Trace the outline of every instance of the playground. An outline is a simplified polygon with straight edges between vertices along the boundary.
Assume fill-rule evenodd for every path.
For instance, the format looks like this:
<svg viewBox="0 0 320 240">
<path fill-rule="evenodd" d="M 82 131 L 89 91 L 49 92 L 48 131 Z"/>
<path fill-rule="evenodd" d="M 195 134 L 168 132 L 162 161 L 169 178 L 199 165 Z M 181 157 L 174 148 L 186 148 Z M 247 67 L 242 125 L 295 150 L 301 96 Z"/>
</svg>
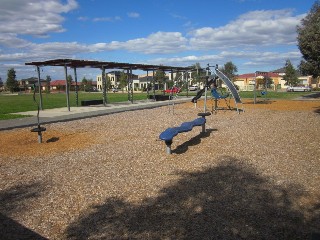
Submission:
<svg viewBox="0 0 320 240">
<path fill-rule="evenodd" d="M 0 215 L 2 224 L 0 236 L 28 236 L 32 239 L 237 239 L 308 239 L 315 233 L 320 233 L 320 179 L 319 144 L 320 100 L 269 100 L 259 104 L 253 104 L 252 100 L 243 100 L 244 113 L 225 109 L 206 117 L 206 133 L 200 134 L 201 127 L 196 127 L 191 131 L 176 135 L 172 145 L 172 154 L 166 154 L 164 142 L 159 139 L 159 134 L 166 129 L 196 119 L 198 113 L 203 111 L 203 100 L 198 100 L 196 109 L 192 102 L 175 105 L 174 114 L 168 106 L 113 114 L 92 118 L 48 124 L 43 135 L 43 143 L 39 144 L 35 135 L 29 128 L 1 131 L 0 166 Z M 208 99 L 207 106 L 211 107 L 212 101 Z"/>
</svg>

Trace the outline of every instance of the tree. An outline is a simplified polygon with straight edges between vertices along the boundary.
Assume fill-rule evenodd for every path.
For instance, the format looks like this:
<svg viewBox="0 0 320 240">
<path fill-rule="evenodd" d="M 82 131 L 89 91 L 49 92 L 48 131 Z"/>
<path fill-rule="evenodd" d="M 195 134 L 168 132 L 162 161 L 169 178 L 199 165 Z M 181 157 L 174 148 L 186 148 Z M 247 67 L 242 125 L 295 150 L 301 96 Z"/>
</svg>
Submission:
<svg viewBox="0 0 320 240">
<path fill-rule="evenodd" d="M 182 81 L 182 73 L 180 72 L 176 72 L 175 76 L 172 80 L 172 85 L 169 85 L 169 88 L 173 87 L 175 85 L 180 87 L 183 85 L 180 83 L 184 83 Z"/>
<path fill-rule="evenodd" d="M 1 92 L 1 88 L 3 87 L 3 82 L 1 76 L 0 79 L 0 90 Z"/>
<path fill-rule="evenodd" d="M 298 42 L 298 46 L 303 57 L 305 61 L 300 65 L 308 74 L 313 75 L 313 77 L 320 77 L 320 0 L 317 0 L 313 5 L 310 11 L 305 18 L 302 19 L 300 26 L 297 26 L 297 30 L 298 36 L 297 38 Z"/>
<path fill-rule="evenodd" d="M 191 74 L 192 82 L 192 84 L 196 83 L 197 84 L 201 82 L 202 82 L 203 78 L 206 74 L 206 72 L 201 68 L 200 63 L 196 63 L 196 64 L 192 66 L 192 67 L 197 70 L 195 72 L 194 70 Z"/>
<path fill-rule="evenodd" d="M 67 78 L 68 85 L 69 87 L 69 92 L 71 88 L 71 86 L 73 79 L 71 75 L 68 75 Z"/>
<path fill-rule="evenodd" d="M 86 91 L 88 86 L 88 81 L 84 76 L 81 82 L 81 87 L 83 91 Z"/>
<path fill-rule="evenodd" d="M 123 93 L 123 89 L 127 86 L 128 81 L 128 77 L 126 73 L 123 71 L 121 73 L 120 71 L 119 82 L 118 88 L 119 86 L 122 90 Z"/>
<path fill-rule="evenodd" d="M 15 91 L 18 86 L 18 82 L 16 80 L 16 73 L 14 69 L 15 68 L 12 68 L 8 70 L 7 77 L 6 86 L 12 94 Z"/>
<path fill-rule="evenodd" d="M 88 79 L 87 82 L 87 89 L 89 92 L 94 91 L 93 86 L 92 88 L 93 82 L 93 80 L 92 79 Z"/>
<path fill-rule="evenodd" d="M 271 78 L 267 76 L 260 76 L 256 77 L 256 85 L 257 89 L 262 88 L 262 89 L 269 88 L 270 88 L 271 84 L 273 84 L 273 82 L 272 78 Z"/>
<path fill-rule="evenodd" d="M 46 92 L 49 93 L 50 93 L 50 86 L 51 78 L 48 74 L 46 77 Z"/>
<path fill-rule="evenodd" d="M 234 81 L 236 76 L 237 76 L 238 69 L 237 69 L 236 65 L 235 65 L 230 61 L 226 63 L 225 63 L 222 69 L 220 70 L 232 81 Z"/>
<path fill-rule="evenodd" d="M 110 90 L 112 87 L 111 80 L 109 76 L 107 76 L 106 81 L 106 86 L 107 90 Z M 114 87 L 116 87 L 115 85 Z"/>
<path fill-rule="evenodd" d="M 159 87 L 160 88 L 158 89 L 163 88 L 164 84 L 168 78 L 167 79 L 166 74 L 163 70 L 159 69 L 155 72 L 154 77 L 154 81 L 158 83 Z"/>
<path fill-rule="evenodd" d="M 299 72 L 300 74 L 305 76 L 306 75 L 310 75 L 311 71 L 312 73 L 313 67 L 313 66 L 309 63 L 304 60 L 301 60 L 300 64 L 298 66 Z"/>
<path fill-rule="evenodd" d="M 283 78 L 285 81 L 285 85 L 294 86 L 296 86 L 298 84 L 299 80 L 297 76 L 297 72 L 293 65 L 292 65 L 290 60 L 287 60 L 284 69 L 285 67 L 285 76 Z"/>
<path fill-rule="evenodd" d="M 165 72 L 163 70 L 159 69 L 155 72 L 154 79 L 155 81 L 159 83 L 159 89 L 161 84 L 162 86 L 165 82 L 167 78 Z"/>
</svg>

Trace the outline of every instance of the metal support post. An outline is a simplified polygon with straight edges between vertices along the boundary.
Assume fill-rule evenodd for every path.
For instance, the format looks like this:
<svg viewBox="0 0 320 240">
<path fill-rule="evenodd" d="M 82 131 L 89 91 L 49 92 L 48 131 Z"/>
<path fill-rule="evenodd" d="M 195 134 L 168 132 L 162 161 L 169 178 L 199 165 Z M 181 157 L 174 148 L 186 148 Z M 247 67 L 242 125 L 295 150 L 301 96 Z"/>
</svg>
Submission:
<svg viewBox="0 0 320 240">
<path fill-rule="evenodd" d="M 67 105 L 68 111 L 70 111 L 70 107 L 69 94 L 69 89 L 68 76 L 67 69 L 67 65 L 64 66 L 65 71 L 65 75 L 66 85 L 65 84 L 66 89 L 66 93 Z"/>
<path fill-rule="evenodd" d="M 170 141 L 165 141 L 166 147 L 166 152 L 167 154 L 171 154 L 171 150 L 172 140 Z"/>
<path fill-rule="evenodd" d="M 41 81 L 40 74 L 40 69 L 38 65 L 37 67 L 38 79 L 39 95 L 39 106 L 40 110 L 43 110 L 42 97 Z"/>
<path fill-rule="evenodd" d="M 78 108 L 78 87 L 77 76 L 76 67 L 74 67 L 74 75 L 76 86 L 75 86 L 76 100 L 76 105 Z"/>
<path fill-rule="evenodd" d="M 105 68 L 106 67 L 102 66 L 102 80 L 103 96 L 103 105 L 106 106 L 107 102 L 107 98 L 106 91 L 107 87 L 106 80 Z"/>
</svg>

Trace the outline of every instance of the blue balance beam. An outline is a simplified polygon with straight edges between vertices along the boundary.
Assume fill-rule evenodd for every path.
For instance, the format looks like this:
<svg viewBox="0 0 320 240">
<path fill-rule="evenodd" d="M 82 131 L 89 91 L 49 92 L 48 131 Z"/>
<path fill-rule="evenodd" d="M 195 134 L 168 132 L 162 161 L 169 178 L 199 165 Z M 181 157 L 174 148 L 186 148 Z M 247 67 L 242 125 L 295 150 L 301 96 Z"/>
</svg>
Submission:
<svg viewBox="0 0 320 240">
<path fill-rule="evenodd" d="M 180 133 L 185 132 L 191 131 L 195 126 L 202 126 L 202 132 L 205 132 L 205 125 L 206 121 L 205 117 L 210 115 L 211 113 L 207 112 L 209 113 L 199 113 L 198 116 L 202 116 L 190 122 L 185 122 L 183 123 L 178 127 L 169 128 L 162 132 L 159 137 L 161 140 L 165 141 L 165 142 L 167 149 L 167 153 L 170 154 L 171 154 L 171 145 L 174 137 Z"/>
</svg>

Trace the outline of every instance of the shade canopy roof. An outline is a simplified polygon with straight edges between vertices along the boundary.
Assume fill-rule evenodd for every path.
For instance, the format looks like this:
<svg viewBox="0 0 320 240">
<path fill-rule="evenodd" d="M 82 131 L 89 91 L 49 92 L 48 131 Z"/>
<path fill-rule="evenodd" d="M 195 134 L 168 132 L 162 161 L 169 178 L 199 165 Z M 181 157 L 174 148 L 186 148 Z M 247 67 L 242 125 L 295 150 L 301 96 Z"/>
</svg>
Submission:
<svg viewBox="0 0 320 240">
<path fill-rule="evenodd" d="M 127 63 L 111 62 L 100 61 L 88 60 L 64 59 L 55 59 L 53 60 L 42 61 L 36 62 L 31 62 L 25 63 L 25 65 L 42 66 L 64 66 L 74 68 L 99 68 L 112 69 L 143 70 L 147 71 L 148 70 L 153 70 L 174 71 L 178 72 L 181 71 L 188 71 L 193 69 L 193 67 L 179 67 L 160 65 L 138 64 Z"/>
</svg>

